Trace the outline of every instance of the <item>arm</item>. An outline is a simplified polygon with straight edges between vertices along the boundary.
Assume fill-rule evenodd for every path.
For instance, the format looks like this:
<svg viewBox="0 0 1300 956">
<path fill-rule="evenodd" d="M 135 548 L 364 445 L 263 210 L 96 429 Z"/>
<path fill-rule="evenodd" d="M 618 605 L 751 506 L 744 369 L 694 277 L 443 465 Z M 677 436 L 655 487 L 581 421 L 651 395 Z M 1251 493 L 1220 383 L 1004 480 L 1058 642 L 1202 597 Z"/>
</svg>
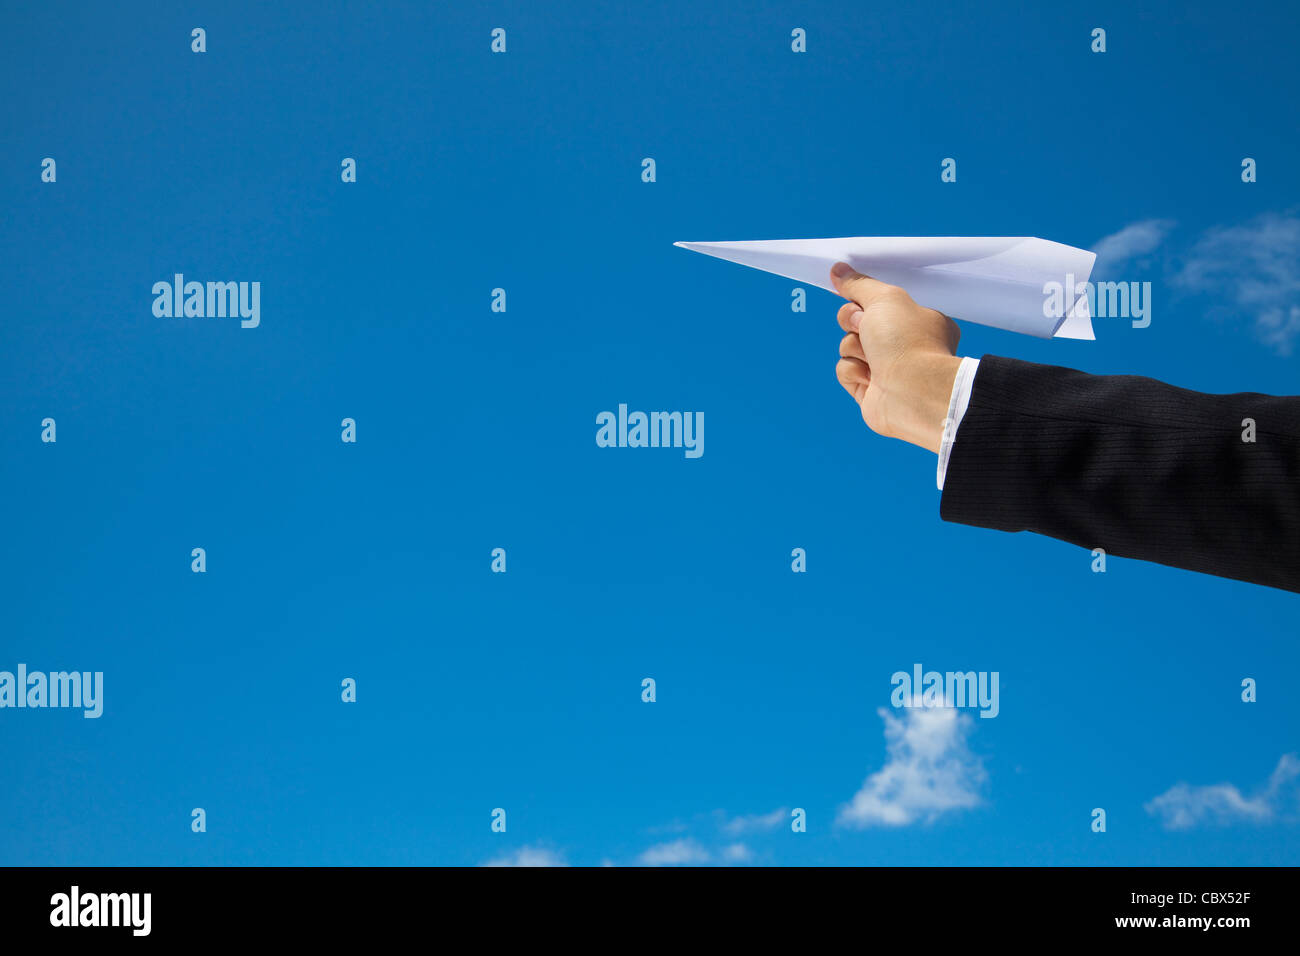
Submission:
<svg viewBox="0 0 1300 956">
<path fill-rule="evenodd" d="M 1008 531 L 1029 530 L 1111 553 L 1300 592 L 1300 397 L 1282 398 L 1255 394 L 1207 395 L 1136 376 L 1094 376 L 1068 369 L 988 356 L 980 360 L 964 416 L 948 451 L 940 512 L 945 520 Z M 849 300 L 838 315 L 843 330 L 837 375 L 874 431 L 939 452 L 960 361 L 955 355 L 959 332 L 949 319 L 912 301 L 903 291 L 858 274 L 842 263 L 831 275 L 838 291 Z M 1243 419 L 1255 420 L 1254 442 L 1243 441 Z"/>
<path fill-rule="evenodd" d="M 1103 376 L 987 355 L 980 362 L 968 408 L 950 455 L 940 510 L 945 520 L 1008 531 L 1028 530 L 1115 554 L 1300 592 L 1300 399 L 1253 394 L 1213 395 L 1177 388 L 1152 379 L 1129 375 Z M 1243 441 L 1243 419 L 1255 420 L 1254 442 Z"/>
</svg>

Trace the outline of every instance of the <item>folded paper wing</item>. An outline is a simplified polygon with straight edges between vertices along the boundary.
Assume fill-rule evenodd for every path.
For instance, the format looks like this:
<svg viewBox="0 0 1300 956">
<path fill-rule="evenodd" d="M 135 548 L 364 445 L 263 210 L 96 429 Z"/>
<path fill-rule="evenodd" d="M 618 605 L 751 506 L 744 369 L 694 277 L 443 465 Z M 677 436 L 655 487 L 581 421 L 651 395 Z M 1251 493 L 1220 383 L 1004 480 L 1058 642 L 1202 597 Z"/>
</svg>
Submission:
<svg viewBox="0 0 1300 956">
<path fill-rule="evenodd" d="M 835 262 L 846 261 L 859 272 L 905 289 L 916 302 L 955 318 L 1040 337 L 1094 339 L 1086 287 L 1095 259 L 1095 253 L 1034 237 L 859 237 L 845 238 L 715 242 L 679 242 L 675 245 L 834 291 L 829 274 Z"/>
</svg>

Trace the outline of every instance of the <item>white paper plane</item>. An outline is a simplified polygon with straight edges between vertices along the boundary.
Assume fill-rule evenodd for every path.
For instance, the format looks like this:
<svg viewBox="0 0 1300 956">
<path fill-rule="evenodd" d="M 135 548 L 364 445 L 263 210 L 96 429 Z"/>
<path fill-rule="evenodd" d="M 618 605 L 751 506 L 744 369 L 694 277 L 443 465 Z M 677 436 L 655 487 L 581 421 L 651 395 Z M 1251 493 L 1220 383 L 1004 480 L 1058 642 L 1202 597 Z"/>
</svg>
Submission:
<svg viewBox="0 0 1300 956">
<path fill-rule="evenodd" d="M 917 303 L 955 318 L 1045 338 L 1095 339 L 1086 287 L 1096 258 L 1093 252 L 1034 237 L 859 237 L 843 238 L 712 242 L 678 242 L 674 245 L 834 291 L 829 272 L 837 261 L 847 262 L 859 272 L 905 289 Z"/>
</svg>

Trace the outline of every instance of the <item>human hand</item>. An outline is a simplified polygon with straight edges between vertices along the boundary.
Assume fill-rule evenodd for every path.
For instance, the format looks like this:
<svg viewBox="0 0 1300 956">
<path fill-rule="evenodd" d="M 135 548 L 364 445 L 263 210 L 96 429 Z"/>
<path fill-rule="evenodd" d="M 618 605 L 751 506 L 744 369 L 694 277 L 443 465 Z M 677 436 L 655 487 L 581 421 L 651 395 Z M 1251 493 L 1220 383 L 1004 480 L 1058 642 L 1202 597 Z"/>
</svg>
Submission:
<svg viewBox="0 0 1300 956">
<path fill-rule="evenodd" d="M 950 396 L 960 359 L 955 355 L 961 332 L 955 322 L 937 311 L 920 306 L 902 289 L 860 274 L 841 261 L 832 269 L 831 278 L 837 292 L 849 301 L 839 309 L 837 320 L 846 333 L 840 344 L 836 374 L 840 383 L 859 404 L 866 425 L 880 435 L 901 439 L 939 453 Z"/>
</svg>

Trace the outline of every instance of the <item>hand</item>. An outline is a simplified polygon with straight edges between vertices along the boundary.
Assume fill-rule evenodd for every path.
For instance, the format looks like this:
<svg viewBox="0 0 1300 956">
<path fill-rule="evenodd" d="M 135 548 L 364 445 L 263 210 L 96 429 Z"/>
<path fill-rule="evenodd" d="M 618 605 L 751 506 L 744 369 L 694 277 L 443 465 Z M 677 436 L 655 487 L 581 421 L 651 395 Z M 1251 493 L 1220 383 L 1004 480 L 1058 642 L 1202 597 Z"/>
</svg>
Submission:
<svg viewBox="0 0 1300 956">
<path fill-rule="evenodd" d="M 860 274 L 841 261 L 832 269 L 831 277 L 838 294 L 850 300 L 837 312 L 839 324 L 847 333 L 841 341 L 836 372 L 839 382 L 860 405 L 862 417 L 874 433 L 902 439 L 937 453 L 940 449 L 950 396 L 960 359 L 955 354 L 961 331 L 955 322 L 937 311 L 919 306 L 903 289 Z"/>
</svg>

